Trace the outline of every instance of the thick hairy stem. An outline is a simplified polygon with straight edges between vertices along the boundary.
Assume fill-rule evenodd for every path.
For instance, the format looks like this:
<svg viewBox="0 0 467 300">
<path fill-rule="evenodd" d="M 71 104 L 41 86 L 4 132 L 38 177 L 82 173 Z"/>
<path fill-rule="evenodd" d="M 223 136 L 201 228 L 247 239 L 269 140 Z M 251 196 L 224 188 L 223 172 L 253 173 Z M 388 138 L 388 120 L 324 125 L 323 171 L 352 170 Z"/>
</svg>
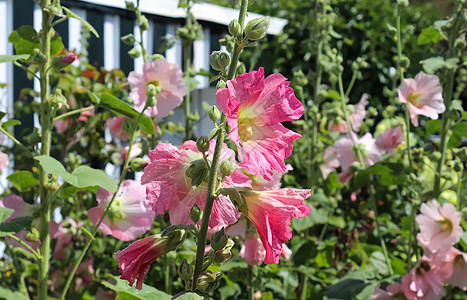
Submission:
<svg viewBox="0 0 467 300">
<path fill-rule="evenodd" d="M 203 215 L 202 222 L 198 237 L 198 241 L 195 264 L 192 289 L 196 288 L 197 281 L 203 270 L 203 265 L 207 234 L 214 199 L 214 195 L 217 186 L 218 168 L 222 146 L 224 139 L 227 117 L 223 114 L 221 118 L 220 125 L 223 129 L 218 133 L 215 149 L 213 156 L 210 172 L 206 202 Z M 230 80 L 234 78 L 239 57 L 243 47 L 236 44 L 234 49 L 234 53 L 227 80 Z M 238 20 L 242 33 L 243 31 L 248 4 L 248 0 L 242 0 Z"/>
<path fill-rule="evenodd" d="M 51 63 L 50 53 L 51 47 L 51 41 L 53 30 L 51 23 L 53 18 L 48 11 L 43 9 L 52 3 L 50 0 L 45 0 L 41 2 L 42 14 L 42 53 L 47 60 L 40 66 L 39 72 L 40 74 L 40 95 L 41 99 L 40 116 L 41 127 L 42 129 L 41 147 L 40 151 L 41 155 L 50 155 L 52 124 L 52 118 L 49 100 L 50 94 L 49 70 Z M 41 258 L 39 266 L 38 279 L 39 286 L 38 289 L 38 299 L 45 300 L 48 294 L 48 281 L 50 250 L 50 229 L 51 215 L 50 206 L 47 200 L 48 196 L 47 186 L 48 182 L 48 174 L 39 164 L 39 182 L 40 180 L 39 190 L 41 202 L 41 228 L 40 232 L 41 248 Z"/>
</svg>

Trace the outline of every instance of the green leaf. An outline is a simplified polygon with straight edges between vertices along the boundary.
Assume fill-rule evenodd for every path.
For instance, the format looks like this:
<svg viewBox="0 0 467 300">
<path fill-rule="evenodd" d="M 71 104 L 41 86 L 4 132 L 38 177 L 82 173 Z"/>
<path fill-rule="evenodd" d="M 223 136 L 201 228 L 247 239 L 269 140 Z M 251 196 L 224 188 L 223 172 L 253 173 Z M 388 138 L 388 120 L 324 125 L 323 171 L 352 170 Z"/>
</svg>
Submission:
<svg viewBox="0 0 467 300">
<path fill-rule="evenodd" d="M 30 56 L 29 54 L 22 54 L 20 55 L 0 55 L 0 63 L 13 62 L 11 61 L 22 60 L 28 60 Z"/>
<path fill-rule="evenodd" d="M 418 36 L 417 43 L 420 45 L 422 45 L 430 43 L 436 43 L 446 38 L 440 33 L 433 25 L 423 29 L 421 34 Z"/>
<path fill-rule="evenodd" d="M 175 300 L 198 300 L 211 299 L 206 297 L 205 297 L 195 292 L 181 292 L 173 297 L 172 299 Z"/>
<path fill-rule="evenodd" d="M 26 217 L 22 217 L 14 219 L 6 223 L 1 223 L 0 226 L 0 237 L 3 237 L 9 234 L 13 234 L 18 232 L 22 230 L 26 230 L 29 231 L 31 227 L 32 219 L 33 221 L 32 217 L 28 216 Z"/>
<path fill-rule="evenodd" d="M 450 137 L 447 145 L 448 149 L 454 148 L 460 146 L 462 143 L 462 139 L 463 137 L 467 137 L 467 122 L 461 122 L 457 124 L 452 128 L 452 134 Z"/>
<path fill-rule="evenodd" d="M 373 293 L 375 285 L 369 282 L 363 280 L 357 279 L 347 279 L 339 282 L 331 286 L 325 291 L 324 295 L 331 299 L 349 300 L 356 299 L 353 297 L 359 297 L 359 299 L 369 299 Z"/>
<path fill-rule="evenodd" d="M 101 170 L 94 169 L 88 166 L 80 166 L 73 171 L 72 175 L 77 178 L 77 184 L 73 185 L 79 188 L 86 188 L 96 186 L 98 186 L 111 192 L 114 193 L 117 191 L 117 183 L 112 179 L 104 172 Z"/>
<path fill-rule="evenodd" d="M 21 122 L 18 120 L 9 120 L 5 122 L 0 125 L 4 128 L 7 128 L 12 126 L 21 125 Z"/>
<path fill-rule="evenodd" d="M 128 300 L 132 299 L 141 300 L 169 300 L 173 297 L 170 295 L 158 290 L 151 286 L 147 285 L 143 283 L 141 290 L 138 290 L 134 287 L 130 287 L 127 281 L 120 279 L 119 276 L 114 276 L 112 280 L 115 281 L 115 284 L 105 281 L 100 282 L 108 288 L 114 290 L 117 294 L 117 299 L 122 300 Z"/>
<path fill-rule="evenodd" d="M 59 34 L 57 32 L 52 39 L 51 42 L 51 48 L 50 52 L 51 56 L 55 56 L 61 52 L 63 50 L 64 46 L 61 38 Z"/>
<path fill-rule="evenodd" d="M 438 70 L 444 68 L 449 68 L 447 69 L 453 68 L 456 66 L 458 59 L 456 58 L 450 58 L 446 60 L 445 60 L 440 56 L 435 56 L 437 57 L 433 57 L 420 61 L 426 73 L 432 74 Z"/>
<path fill-rule="evenodd" d="M 98 104 L 100 103 L 100 98 L 94 93 L 88 90 L 87 92 L 93 103 Z"/>
<path fill-rule="evenodd" d="M 52 157 L 45 155 L 40 155 L 42 156 L 37 156 L 33 158 L 38 161 L 39 161 L 39 163 L 42 167 L 47 173 L 57 175 L 61 177 L 65 181 L 71 184 L 71 185 L 75 185 L 76 183 L 76 177 L 67 172 L 65 168 L 59 161 Z"/>
<path fill-rule="evenodd" d="M 41 45 L 40 46 L 40 41 L 38 35 L 36 31 L 32 26 L 28 25 L 24 25 L 19 28 L 11 33 L 8 38 L 8 41 L 14 44 L 15 49 L 17 55 L 34 55 L 34 49 L 40 49 Z"/>
<path fill-rule="evenodd" d="M 26 295 L 19 291 L 15 291 L 5 287 L 0 286 L 0 299 L 7 299 L 24 300 L 28 300 L 30 299 L 28 295 Z"/>
<path fill-rule="evenodd" d="M 427 134 L 432 135 L 440 131 L 442 126 L 442 121 L 440 120 L 429 120 L 426 124 L 426 130 Z"/>
<path fill-rule="evenodd" d="M 4 222 L 8 216 L 12 214 L 14 211 L 14 210 L 9 208 L 3 207 L 0 206 L 0 223 Z"/>
<path fill-rule="evenodd" d="M 240 269 L 246 269 L 248 268 L 248 264 L 241 258 L 237 256 L 234 256 L 229 260 L 221 265 L 220 269 L 219 270 L 223 272 L 227 272 L 233 269 L 239 268 Z"/>
<path fill-rule="evenodd" d="M 66 11 L 67 15 L 67 17 L 69 17 L 77 19 L 82 22 L 83 25 L 87 28 L 98 38 L 99 38 L 99 34 L 98 33 L 91 24 L 77 15 L 69 9 L 65 7 L 62 6 L 62 9 Z"/>
<path fill-rule="evenodd" d="M 23 170 L 20 170 L 15 172 L 7 177 L 7 181 L 8 179 L 18 191 L 22 192 L 30 188 L 39 184 L 39 180 L 36 178 L 34 176 L 31 172 Z"/>
</svg>

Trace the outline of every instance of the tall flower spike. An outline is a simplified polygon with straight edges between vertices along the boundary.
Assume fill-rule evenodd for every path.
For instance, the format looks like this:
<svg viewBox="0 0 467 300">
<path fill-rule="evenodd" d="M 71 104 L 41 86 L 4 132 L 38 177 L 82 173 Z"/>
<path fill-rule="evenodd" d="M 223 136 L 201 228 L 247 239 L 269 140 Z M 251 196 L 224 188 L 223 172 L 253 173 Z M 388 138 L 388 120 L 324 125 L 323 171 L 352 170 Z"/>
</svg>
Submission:
<svg viewBox="0 0 467 300">
<path fill-rule="evenodd" d="M 292 238 L 292 231 L 290 225 L 293 218 L 299 218 L 307 216 L 311 211 L 310 207 L 303 202 L 311 195 L 310 190 L 291 189 L 285 188 L 283 189 L 257 192 L 252 190 L 242 190 L 241 194 L 245 199 L 247 210 L 247 217 L 255 226 L 261 238 L 264 247 L 266 251 L 265 260 L 266 264 L 278 264 L 283 248 L 283 243 Z"/>
<path fill-rule="evenodd" d="M 281 122 L 296 120 L 301 117 L 304 111 L 303 105 L 295 96 L 293 91 L 285 77 L 278 73 L 273 74 L 264 79 L 264 69 L 259 67 L 259 70 L 239 75 L 237 78 L 227 82 L 227 88 L 220 88 L 216 94 L 217 102 L 221 110 L 227 117 L 228 124 L 232 129 L 229 136 L 239 148 L 239 156 L 243 159 L 240 167 L 244 167 L 250 173 L 254 175 L 263 175 L 266 180 L 273 180 L 273 170 L 283 173 L 287 170 L 284 160 L 292 154 L 293 147 L 292 142 L 302 136 L 284 127 Z"/>
<path fill-rule="evenodd" d="M 433 119 L 438 119 L 438 114 L 443 113 L 445 110 L 442 94 L 442 89 L 439 83 L 439 78 L 435 75 L 428 75 L 423 72 L 421 72 L 416 75 L 415 79 L 404 79 L 398 89 L 399 100 L 403 103 L 407 103 L 412 122 L 414 126 L 418 126 L 418 115 L 424 115 Z"/>
<path fill-rule="evenodd" d="M 183 102 L 183 98 L 187 93 L 187 88 L 183 80 L 183 74 L 180 68 L 176 65 L 168 62 L 166 59 L 161 58 L 153 62 L 147 62 L 143 64 L 143 73 L 142 75 L 135 72 L 131 72 L 128 77 L 128 81 L 131 87 L 130 98 L 134 100 L 135 110 L 142 111 L 146 103 L 147 97 L 146 88 L 149 84 L 153 84 L 155 86 L 160 86 L 161 92 L 156 95 L 157 105 L 147 109 L 145 113 L 152 117 L 157 115 L 160 118 L 167 117 L 171 111 Z"/>
</svg>

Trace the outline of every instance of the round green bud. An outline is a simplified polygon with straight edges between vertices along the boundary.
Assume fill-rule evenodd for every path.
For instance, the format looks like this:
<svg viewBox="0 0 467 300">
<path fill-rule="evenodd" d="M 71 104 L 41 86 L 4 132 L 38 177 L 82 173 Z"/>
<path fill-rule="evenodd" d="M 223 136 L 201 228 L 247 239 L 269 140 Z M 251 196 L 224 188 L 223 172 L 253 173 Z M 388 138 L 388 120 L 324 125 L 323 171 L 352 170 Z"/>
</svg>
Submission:
<svg viewBox="0 0 467 300">
<path fill-rule="evenodd" d="M 260 18 L 254 19 L 248 22 L 245 28 L 245 35 L 248 39 L 253 40 L 258 40 L 262 38 L 266 35 L 270 20 L 269 17 L 262 17 Z"/>
<path fill-rule="evenodd" d="M 409 1 L 407 0 L 398 0 L 397 3 L 399 6 L 403 7 L 407 7 L 409 5 Z"/>
<path fill-rule="evenodd" d="M 232 159 L 230 157 L 229 159 L 223 160 L 220 167 L 221 174 L 224 176 L 229 176 L 235 171 L 236 167 L 236 166 Z"/>
<path fill-rule="evenodd" d="M 125 1 L 127 11 L 128 10 L 134 11 L 135 10 L 135 6 L 133 2 L 131 1 Z"/>
<path fill-rule="evenodd" d="M 189 212 L 190 218 L 195 224 L 197 224 L 201 218 L 202 214 L 202 212 L 200 208 L 195 204 L 190 210 Z"/>
<path fill-rule="evenodd" d="M 232 36 L 236 37 L 240 34 L 241 30 L 241 26 L 240 25 L 236 19 L 233 19 L 229 24 L 228 29 L 229 31 Z"/>
<path fill-rule="evenodd" d="M 139 26 L 141 31 L 146 31 L 149 27 L 149 23 L 147 18 L 143 15 L 142 14 L 139 18 L 138 23 Z"/>
<path fill-rule="evenodd" d="M 466 48 L 467 44 L 465 37 L 465 35 L 462 35 L 456 39 L 454 45 L 457 49 L 462 49 Z"/>
<path fill-rule="evenodd" d="M 399 63 L 402 68 L 407 69 L 410 65 L 410 61 L 408 57 L 404 56 L 402 56 Z"/>
<path fill-rule="evenodd" d="M 230 55 L 224 51 L 220 51 L 220 52 L 217 59 L 218 59 L 218 63 L 224 70 L 230 64 L 231 60 Z"/>
<path fill-rule="evenodd" d="M 133 46 L 134 45 L 136 41 L 134 35 L 130 33 L 131 34 L 124 35 L 126 36 L 121 37 L 121 41 L 125 44 L 131 46 Z"/>
<path fill-rule="evenodd" d="M 131 58 L 135 59 L 141 56 L 142 53 L 140 49 L 136 48 L 132 48 L 128 53 L 129 54 Z"/>
<path fill-rule="evenodd" d="M 221 79 L 217 82 L 216 88 L 218 89 L 222 88 L 226 88 L 227 86 L 225 81 Z"/>
<path fill-rule="evenodd" d="M 151 56 L 151 58 L 153 62 L 159 59 L 164 58 L 164 56 L 160 54 L 155 54 Z"/>
<path fill-rule="evenodd" d="M 192 279 L 193 273 L 193 269 L 192 265 L 188 263 L 186 259 L 183 259 L 183 260 L 179 267 L 178 272 L 179 275 L 182 280 L 187 281 Z"/>
<path fill-rule="evenodd" d="M 221 230 L 220 230 L 212 235 L 211 240 L 210 240 L 212 248 L 217 251 L 220 250 L 222 250 L 227 244 L 228 238 L 226 234 L 225 235 L 224 227 L 222 227 Z"/>
<path fill-rule="evenodd" d="M 216 105 L 212 105 L 210 109 L 208 114 L 211 121 L 215 123 L 215 122 L 221 118 L 221 113 Z"/>
<path fill-rule="evenodd" d="M 148 163 L 145 159 L 141 158 L 136 158 L 132 160 L 130 164 L 131 169 L 136 172 L 140 172 L 144 170 L 144 169 L 148 164 Z"/>
<path fill-rule="evenodd" d="M 218 71 L 222 71 L 222 68 L 219 63 L 218 58 L 220 51 L 215 51 L 210 55 L 209 60 L 210 64 L 213 69 Z"/>
<path fill-rule="evenodd" d="M 197 139 L 196 144 L 198 150 L 203 153 L 209 150 L 210 143 L 208 138 L 206 136 L 202 136 Z"/>
</svg>

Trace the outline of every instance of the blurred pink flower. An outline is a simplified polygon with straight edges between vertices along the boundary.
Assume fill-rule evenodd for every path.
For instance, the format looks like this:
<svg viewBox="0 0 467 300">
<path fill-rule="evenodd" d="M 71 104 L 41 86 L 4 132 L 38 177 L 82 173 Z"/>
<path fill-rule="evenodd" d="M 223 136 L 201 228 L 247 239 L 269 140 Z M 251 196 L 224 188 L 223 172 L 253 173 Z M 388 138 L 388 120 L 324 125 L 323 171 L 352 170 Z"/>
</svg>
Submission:
<svg viewBox="0 0 467 300">
<path fill-rule="evenodd" d="M 161 239 L 159 235 L 154 235 L 135 241 L 126 248 L 115 253 L 118 263 L 119 271 L 123 274 L 120 278 L 128 281 L 130 286 L 132 286 L 137 279 L 136 288 L 137 289 L 141 290 L 144 277 L 146 276 L 149 271 L 151 264 L 159 257 L 166 253 L 166 247 L 169 239 Z"/>
<path fill-rule="evenodd" d="M 0 152 L 0 172 L 1 174 L 2 170 L 6 168 L 9 164 L 9 158 L 7 154 Z"/>
<path fill-rule="evenodd" d="M 370 299 L 373 300 L 388 300 L 399 299 L 404 296 L 403 295 L 402 286 L 400 283 L 393 283 L 389 285 L 388 285 L 386 289 L 388 289 L 386 291 L 376 287 L 375 288 L 374 294 L 372 295 Z"/>
<path fill-rule="evenodd" d="M 266 252 L 260 238 L 256 234 L 249 234 L 246 238 L 244 244 L 241 249 L 239 255 L 244 259 L 247 264 L 252 265 L 261 265 L 264 260 Z"/>
<path fill-rule="evenodd" d="M 359 162 L 355 147 L 359 147 L 362 155 L 362 158 L 367 167 L 374 165 L 380 158 L 382 154 L 381 150 L 378 149 L 372 136 L 371 133 L 367 133 L 363 136 L 359 140 L 355 134 L 354 138 L 357 144 L 356 146 L 349 134 L 335 142 L 334 146 L 337 151 L 337 158 L 339 161 L 343 171 L 347 171 L 354 162 Z"/>
<path fill-rule="evenodd" d="M 203 182 L 196 188 L 192 188 L 191 182 L 191 178 L 187 176 L 186 172 L 192 162 L 197 161 L 204 164 L 203 155 L 197 150 L 195 141 L 187 141 L 178 148 L 170 144 L 159 143 L 154 150 L 149 151 L 149 155 L 151 162 L 145 167 L 141 182 L 147 187 L 147 200 L 157 214 L 164 214 L 166 210 L 169 210 L 170 220 L 172 224 L 193 224 L 189 216 L 190 209 L 196 204 L 202 209 L 204 208 L 207 192 L 207 183 Z M 211 228 L 220 224 L 227 225 L 235 223 L 240 215 L 228 197 L 221 195 L 214 202 L 210 224 Z M 249 177 L 237 171 L 235 171 L 232 175 L 225 178 L 223 185 L 226 187 L 239 186 L 251 186 L 251 181 Z M 235 159 L 235 153 L 224 144 L 221 156 L 220 161 L 230 158 Z M 210 149 L 207 151 L 208 159 L 212 157 L 216 141 L 212 140 L 210 145 Z"/>
<path fill-rule="evenodd" d="M 349 120 L 352 126 L 353 132 L 360 132 L 360 127 L 363 123 L 366 116 L 366 112 L 365 108 L 368 103 L 368 94 L 363 94 L 360 100 L 357 104 L 353 105 L 354 112 L 349 116 Z M 330 122 L 329 131 L 335 132 L 348 133 L 348 128 L 345 119 L 337 124 L 331 123 Z"/>
<path fill-rule="evenodd" d="M 129 139 L 129 134 L 123 130 L 123 123 L 125 119 L 124 115 L 119 117 L 115 117 L 107 119 L 106 124 L 106 125 L 109 129 L 111 133 L 114 137 L 123 141 L 125 141 Z"/>
<path fill-rule="evenodd" d="M 69 127 L 70 127 L 73 122 L 73 120 L 71 119 L 58 119 L 54 124 L 54 126 L 57 130 L 59 133 L 64 134 Z"/>
<path fill-rule="evenodd" d="M 337 158 L 337 152 L 336 148 L 331 146 L 326 149 L 323 155 L 324 157 L 323 156 L 324 163 L 320 165 L 320 169 L 324 180 L 325 179 L 326 179 L 328 175 L 336 170 L 340 165 L 339 161 Z"/>
<path fill-rule="evenodd" d="M 118 239 L 125 241 L 134 240 L 138 235 L 146 233 L 150 228 L 154 220 L 155 213 L 151 209 L 146 200 L 146 189 L 139 182 L 132 180 L 125 180 L 120 187 L 110 209 L 99 228 L 104 234 L 113 236 Z M 93 224 L 96 225 L 102 216 L 106 207 L 112 198 L 113 194 L 105 189 L 99 188 L 97 195 L 98 206 L 92 208 L 88 210 L 88 215 Z"/>
<path fill-rule="evenodd" d="M 307 216 L 311 211 L 310 207 L 303 202 L 311 195 L 310 190 L 291 189 L 285 188 L 280 190 L 266 191 L 241 190 L 241 194 L 245 199 L 248 215 L 246 216 L 255 226 L 261 238 L 264 247 L 266 251 L 265 260 L 266 264 L 278 263 L 283 249 L 282 244 L 292 238 L 292 230 L 290 227 L 291 222 L 294 217 L 299 218 Z"/>
<path fill-rule="evenodd" d="M 133 144 L 129 160 L 130 161 L 135 158 L 139 156 L 142 152 L 141 144 L 139 143 Z M 125 146 L 127 147 L 122 148 L 121 153 L 121 157 L 122 161 L 125 161 L 128 154 L 129 146 Z"/>
<path fill-rule="evenodd" d="M 439 83 L 439 78 L 435 75 L 428 75 L 423 72 L 421 72 L 416 75 L 415 79 L 407 78 L 409 79 L 404 79 L 398 89 L 398 94 L 399 98 L 402 103 L 407 103 L 412 122 L 414 126 L 418 126 L 418 115 L 424 115 L 433 119 L 438 119 L 438 114 L 443 113 L 445 110 L 442 94 L 442 89 Z"/>
<path fill-rule="evenodd" d="M 72 245 L 73 241 L 73 236 L 78 232 L 76 232 L 78 228 L 84 225 L 84 224 L 81 220 L 78 224 L 77 222 L 68 216 L 64 221 L 59 224 L 57 232 L 54 237 L 56 238 L 56 242 L 55 247 L 53 251 L 53 257 L 56 259 L 66 259 L 67 248 Z"/>
<path fill-rule="evenodd" d="M 383 150 L 389 153 L 394 154 L 394 150 L 398 147 L 397 146 L 404 143 L 404 134 L 402 130 L 401 126 L 397 126 L 388 129 L 384 132 L 378 136 L 375 143 L 378 148 Z"/>
<path fill-rule="evenodd" d="M 71 50 L 68 54 L 61 59 L 61 62 L 68 64 L 70 64 L 74 62 L 75 60 L 79 58 L 79 56 L 76 52 L 72 51 Z"/>
<path fill-rule="evenodd" d="M 92 110 L 88 110 L 81 112 L 79 117 L 78 118 L 79 121 L 87 121 L 89 116 L 91 116 L 95 115 L 95 111 L 93 108 Z"/>
<path fill-rule="evenodd" d="M 219 89 L 216 94 L 217 102 L 222 112 L 227 116 L 228 124 L 231 128 L 229 136 L 238 147 L 239 156 L 242 160 L 241 166 L 254 175 L 263 175 L 266 180 L 273 180 L 273 170 L 283 173 L 287 170 L 284 160 L 292 154 L 293 149 L 292 142 L 302 136 L 284 127 L 281 123 L 287 121 L 299 120 L 304 111 L 303 105 L 295 96 L 293 91 L 285 77 L 280 74 L 276 73 L 264 78 L 264 68 L 258 68 L 260 70 L 242 74 L 236 78 L 227 82 L 228 87 Z"/>
<path fill-rule="evenodd" d="M 462 236 L 463 232 L 462 228 L 460 227 L 461 213 L 456 211 L 455 206 L 450 203 L 446 203 L 441 207 L 436 199 L 427 203 L 423 203 L 420 208 L 421 214 L 416 216 L 416 220 L 420 229 L 420 233 L 416 236 L 419 240 L 423 240 L 422 243 L 425 243 L 428 250 L 432 252 L 435 252 L 439 250 L 446 250 L 458 242 Z"/>
<path fill-rule="evenodd" d="M 161 58 L 153 62 L 147 62 L 143 64 L 143 75 L 134 72 L 130 72 L 128 79 L 131 88 L 130 97 L 134 102 L 135 110 L 142 111 L 146 103 L 147 98 L 146 91 L 147 84 L 153 84 L 162 88 L 162 91 L 156 95 L 157 104 L 154 106 L 147 109 L 145 113 L 150 116 L 157 116 L 161 118 L 167 117 L 171 111 L 183 102 L 183 98 L 187 93 L 187 88 L 183 80 L 183 74 L 181 70 L 177 65 L 170 63 L 165 59 Z"/>
<path fill-rule="evenodd" d="M 282 251 L 281 256 L 281 258 L 283 258 L 287 260 L 290 259 L 290 258 L 292 254 L 292 251 L 284 242 Z"/>
<path fill-rule="evenodd" d="M 452 275 L 447 279 L 446 283 L 448 283 L 458 287 L 463 290 L 467 292 L 467 254 L 460 251 L 453 247 L 446 251 L 445 257 L 446 255 L 448 262 L 447 268 L 452 268 Z"/>
</svg>

